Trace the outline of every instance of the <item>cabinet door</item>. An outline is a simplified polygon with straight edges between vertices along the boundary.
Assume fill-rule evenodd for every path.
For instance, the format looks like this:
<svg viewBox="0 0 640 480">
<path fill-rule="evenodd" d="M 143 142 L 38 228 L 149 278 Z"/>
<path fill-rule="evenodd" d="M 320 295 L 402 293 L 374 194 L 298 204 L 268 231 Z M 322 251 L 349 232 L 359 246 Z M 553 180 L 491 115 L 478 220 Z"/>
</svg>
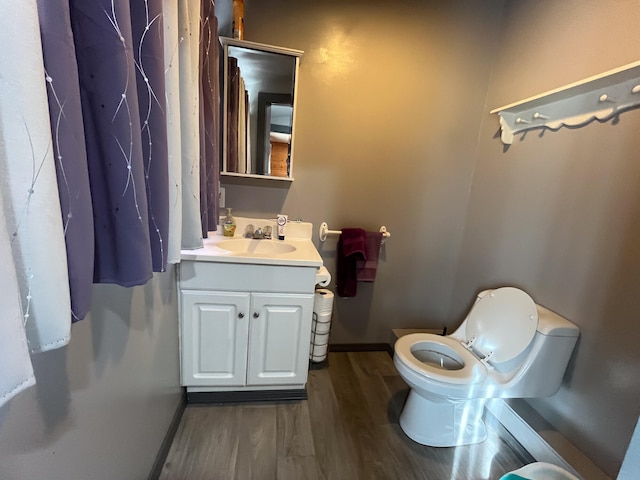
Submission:
<svg viewBox="0 0 640 480">
<path fill-rule="evenodd" d="M 181 362 L 182 386 L 241 386 L 245 385 L 246 359 L 250 297 L 249 293 L 182 291 L 181 349 Z"/>
<path fill-rule="evenodd" d="M 309 348 L 313 302 L 313 294 L 271 294 L 253 293 L 252 297 L 249 336 L 249 350 L 247 374 L 247 385 L 285 385 L 306 383 L 309 357 Z"/>
</svg>

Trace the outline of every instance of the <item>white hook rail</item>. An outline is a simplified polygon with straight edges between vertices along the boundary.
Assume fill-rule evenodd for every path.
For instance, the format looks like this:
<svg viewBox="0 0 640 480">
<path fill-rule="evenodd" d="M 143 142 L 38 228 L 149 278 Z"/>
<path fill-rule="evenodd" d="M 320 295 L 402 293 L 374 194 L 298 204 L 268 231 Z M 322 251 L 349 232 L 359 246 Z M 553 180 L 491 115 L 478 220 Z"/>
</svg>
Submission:
<svg viewBox="0 0 640 480">
<path fill-rule="evenodd" d="M 321 222 L 319 229 L 319 238 L 321 242 L 325 241 L 328 235 L 340 235 L 342 232 L 339 230 L 330 230 L 326 222 Z M 382 225 L 379 229 L 379 232 L 382 233 L 382 237 L 381 244 L 384 244 L 385 240 L 391 236 L 391 233 L 387 231 L 386 226 Z"/>
<path fill-rule="evenodd" d="M 640 62 L 635 62 L 585 79 L 493 110 L 489 113 L 496 113 L 500 116 L 501 140 L 506 146 L 513 143 L 515 134 L 532 129 L 544 129 L 557 130 L 564 126 L 579 127 L 586 125 L 595 120 L 604 122 L 616 117 L 626 111 L 640 107 Z"/>
</svg>

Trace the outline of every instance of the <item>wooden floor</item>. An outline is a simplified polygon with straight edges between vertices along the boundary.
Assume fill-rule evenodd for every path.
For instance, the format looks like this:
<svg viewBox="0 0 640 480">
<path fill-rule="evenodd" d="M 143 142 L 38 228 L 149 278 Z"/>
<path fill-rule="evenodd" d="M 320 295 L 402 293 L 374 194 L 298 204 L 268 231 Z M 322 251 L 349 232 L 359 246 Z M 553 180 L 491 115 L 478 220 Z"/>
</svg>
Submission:
<svg viewBox="0 0 640 480">
<path fill-rule="evenodd" d="M 384 352 L 330 353 L 328 368 L 310 371 L 308 385 L 308 400 L 295 402 L 230 405 L 188 405 L 161 474 L 162 480 L 235 479 L 243 480 L 258 479 L 299 480 L 332 479 L 418 479 L 451 480 L 499 479 L 503 474 L 535 460 L 496 422 L 488 419 L 489 438 L 481 444 L 451 448 L 437 448 L 418 445 L 405 435 L 398 424 L 399 415 L 409 389 L 398 375 L 388 354 Z"/>
</svg>

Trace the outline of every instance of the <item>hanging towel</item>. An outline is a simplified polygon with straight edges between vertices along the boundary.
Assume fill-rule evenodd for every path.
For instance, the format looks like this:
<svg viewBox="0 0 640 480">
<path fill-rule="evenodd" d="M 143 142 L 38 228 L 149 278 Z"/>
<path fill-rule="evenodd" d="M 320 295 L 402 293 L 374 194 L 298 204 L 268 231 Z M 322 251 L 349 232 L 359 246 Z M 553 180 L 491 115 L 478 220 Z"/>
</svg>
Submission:
<svg viewBox="0 0 640 480">
<path fill-rule="evenodd" d="M 375 281 L 382 238 L 383 234 L 380 232 L 366 232 L 365 236 L 366 258 L 357 260 L 356 265 L 356 276 L 358 281 L 371 282 Z"/>
<path fill-rule="evenodd" d="M 337 246 L 337 263 L 336 267 L 337 273 L 337 285 L 338 295 L 342 297 L 355 297 L 357 290 L 357 280 L 356 269 L 358 260 L 364 261 L 367 259 L 366 252 L 366 233 L 363 229 L 357 228 L 343 228 Z"/>
</svg>

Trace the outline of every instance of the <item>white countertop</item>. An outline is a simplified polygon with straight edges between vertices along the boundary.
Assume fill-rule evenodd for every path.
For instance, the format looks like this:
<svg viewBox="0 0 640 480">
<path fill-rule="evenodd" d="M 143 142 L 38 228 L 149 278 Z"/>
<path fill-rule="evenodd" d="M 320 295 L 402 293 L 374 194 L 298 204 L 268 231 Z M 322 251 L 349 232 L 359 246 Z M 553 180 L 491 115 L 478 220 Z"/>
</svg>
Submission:
<svg viewBox="0 0 640 480">
<path fill-rule="evenodd" d="M 237 228 L 235 237 L 224 237 L 220 226 L 217 232 L 209 232 L 209 236 L 203 242 L 203 248 L 181 251 L 181 260 L 229 263 L 268 265 L 302 266 L 319 268 L 323 265 L 323 261 L 311 240 L 312 224 L 305 222 L 290 222 L 285 233 L 285 240 L 277 240 L 277 227 L 272 220 L 240 218 L 236 218 Z M 258 226 L 273 225 L 274 239 L 266 239 L 256 240 L 252 242 L 275 242 L 288 245 L 296 249 L 285 253 L 256 253 L 231 251 L 219 247 L 220 242 L 243 240 L 242 235 L 244 226 L 249 223 Z"/>
</svg>

